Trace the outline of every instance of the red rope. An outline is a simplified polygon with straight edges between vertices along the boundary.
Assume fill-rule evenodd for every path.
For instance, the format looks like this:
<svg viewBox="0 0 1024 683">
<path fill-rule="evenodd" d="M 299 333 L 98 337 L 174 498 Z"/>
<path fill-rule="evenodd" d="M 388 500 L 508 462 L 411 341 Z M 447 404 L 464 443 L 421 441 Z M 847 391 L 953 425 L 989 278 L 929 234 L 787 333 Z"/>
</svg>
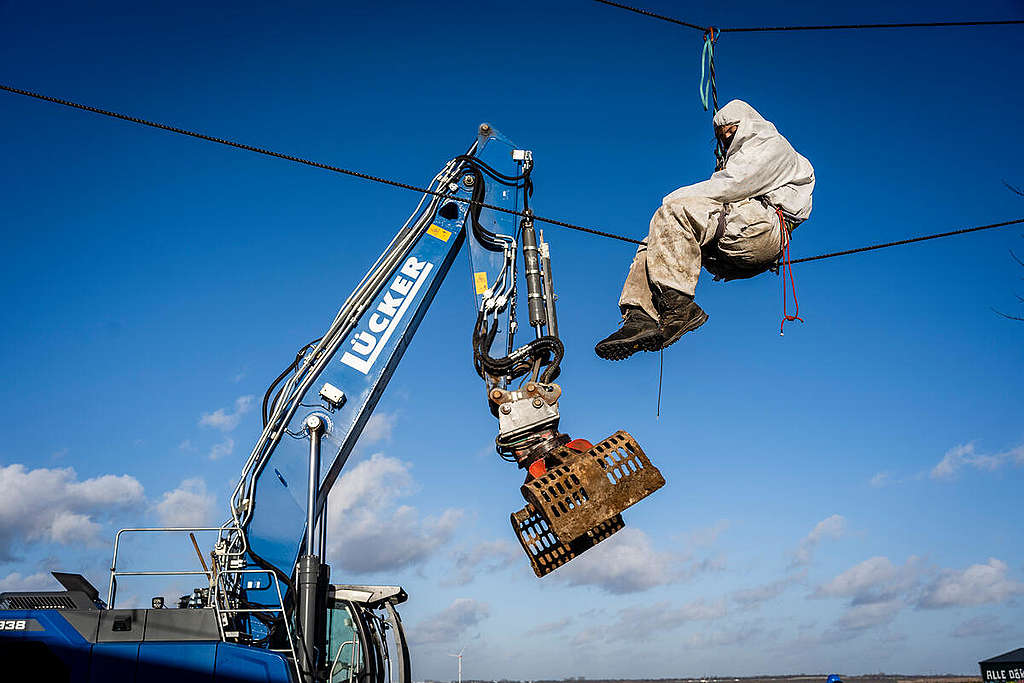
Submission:
<svg viewBox="0 0 1024 683">
<path fill-rule="evenodd" d="M 797 299 L 790 254 L 790 235 L 786 227 L 786 222 L 781 210 L 777 208 L 776 211 L 780 221 L 781 238 L 783 242 L 782 251 L 782 283 L 783 305 L 783 318 L 780 325 L 780 336 L 784 336 L 784 328 L 785 322 L 799 321 L 804 322 L 799 316 L 799 305 Z M 787 309 L 787 299 L 788 299 L 786 282 L 787 272 L 789 278 L 795 310 L 793 315 L 789 315 Z"/>
</svg>

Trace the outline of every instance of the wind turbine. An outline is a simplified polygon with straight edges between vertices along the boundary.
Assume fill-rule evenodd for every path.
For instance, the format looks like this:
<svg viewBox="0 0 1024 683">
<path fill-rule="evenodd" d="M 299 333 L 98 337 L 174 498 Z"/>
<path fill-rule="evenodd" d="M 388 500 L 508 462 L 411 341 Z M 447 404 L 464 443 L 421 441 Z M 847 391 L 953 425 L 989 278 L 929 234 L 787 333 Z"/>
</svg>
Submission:
<svg viewBox="0 0 1024 683">
<path fill-rule="evenodd" d="M 462 661 L 463 653 L 465 648 L 463 647 L 458 654 L 450 653 L 449 656 L 458 657 L 458 683 L 462 683 Z"/>
</svg>

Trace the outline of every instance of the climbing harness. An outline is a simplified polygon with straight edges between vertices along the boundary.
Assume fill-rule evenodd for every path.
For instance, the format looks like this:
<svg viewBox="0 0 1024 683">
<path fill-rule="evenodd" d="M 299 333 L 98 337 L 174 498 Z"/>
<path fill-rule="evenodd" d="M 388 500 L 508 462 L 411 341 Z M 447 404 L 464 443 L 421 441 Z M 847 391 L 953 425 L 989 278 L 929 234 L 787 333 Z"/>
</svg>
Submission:
<svg viewBox="0 0 1024 683">
<path fill-rule="evenodd" d="M 783 318 L 780 324 L 780 336 L 784 336 L 784 326 L 786 322 L 798 321 L 805 322 L 799 316 L 799 305 L 797 299 L 790 252 L 791 233 L 788 229 L 786 220 L 781 209 L 776 206 L 776 213 L 779 218 L 782 243 L 781 262 L 783 306 Z M 789 278 L 794 306 L 794 311 L 793 315 L 788 314 L 787 305 L 788 296 L 786 283 L 787 273 Z"/>
</svg>

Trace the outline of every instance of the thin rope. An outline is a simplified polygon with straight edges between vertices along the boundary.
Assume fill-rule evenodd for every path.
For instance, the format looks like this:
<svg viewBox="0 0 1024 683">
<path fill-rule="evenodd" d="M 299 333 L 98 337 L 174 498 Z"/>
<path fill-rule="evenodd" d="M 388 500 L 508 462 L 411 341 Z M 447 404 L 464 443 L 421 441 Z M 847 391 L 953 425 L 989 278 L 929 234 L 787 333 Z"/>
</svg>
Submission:
<svg viewBox="0 0 1024 683">
<path fill-rule="evenodd" d="M 903 28 L 942 27 L 990 26 L 999 25 L 1015 25 L 1024 24 L 1024 20 L 998 20 L 994 21 L 922 22 L 826 25 L 786 26 L 742 27 L 723 28 L 718 30 L 722 32 L 768 32 L 818 30 L 835 30 Z M 705 27 L 639 8 L 606 0 L 595 0 L 596 2 L 693 29 L 704 31 Z"/>
<path fill-rule="evenodd" d="M 474 202 L 457 198 L 445 193 L 406 183 L 270 150 L 177 127 L 49 96 L 0 84 L 0 90 L 30 97 L 166 131 L 212 142 L 252 152 L 391 186 L 449 199 L 453 201 L 476 205 L 493 210 L 517 216 L 526 216 L 521 212 L 483 202 Z M 541 216 L 534 215 L 533 220 L 639 245 L 642 241 Z"/>
<path fill-rule="evenodd" d="M 656 412 L 656 419 L 660 419 L 660 407 L 662 395 L 662 387 L 664 364 L 664 347 L 659 352 L 660 356 L 659 369 L 659 375 Z"/>
</svg>

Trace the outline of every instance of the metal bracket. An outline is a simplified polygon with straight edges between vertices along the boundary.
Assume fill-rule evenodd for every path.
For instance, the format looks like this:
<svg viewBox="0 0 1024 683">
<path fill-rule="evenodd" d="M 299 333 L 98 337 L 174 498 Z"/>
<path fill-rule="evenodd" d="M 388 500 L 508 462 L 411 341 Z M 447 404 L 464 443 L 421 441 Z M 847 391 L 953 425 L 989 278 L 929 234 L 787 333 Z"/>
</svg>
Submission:
<svg viewBox="0 0 1024 683">
<path fill-rule="evenodd" d="M 488 394 L 490 401 L 496 405 L 499 422 L 499 440 L 505 441 L 555 425 L 559 419 L 558 400 L 562 392 L 559 385 L 552 383 L 528 382 L 524 389 L 510 391 L 497 388 L 492 389 Z"/>
</svg>

